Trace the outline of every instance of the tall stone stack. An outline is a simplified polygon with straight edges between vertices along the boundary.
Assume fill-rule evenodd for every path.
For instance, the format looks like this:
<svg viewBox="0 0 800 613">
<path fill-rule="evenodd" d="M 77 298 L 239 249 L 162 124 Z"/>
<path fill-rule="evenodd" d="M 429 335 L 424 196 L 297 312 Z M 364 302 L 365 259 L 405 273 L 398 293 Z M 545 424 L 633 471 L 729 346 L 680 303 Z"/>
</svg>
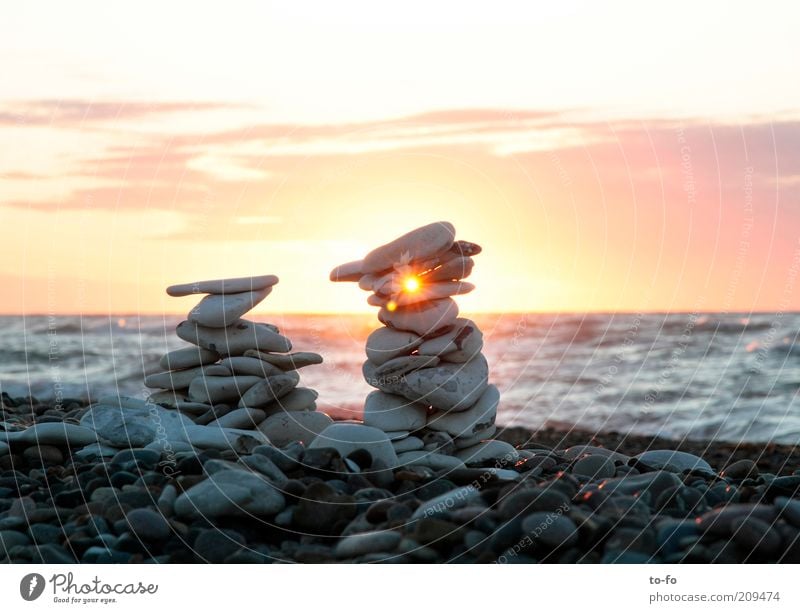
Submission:
<svg viewBox="0 0 800 613">
<path fill-rule="evenodd" d="M 199 294 L 206 294 L 176 329 L 177 336 L 190 344 L 186 347 L 165 354 L 158 364 L 164 371 L 145 377 L 145 386 L 160 389 L 148 398 L 152 402 L 174 408 L 193 417 L 195 423 L 247 429 L 260 429 L 275 445 L 298 439 L 307 442 L 332 422 L 326 415 L 316 412 L 317 391 L 299 386 L 300 378 L 297 370 L 305 366 L 322 363 L 322 356 L 310 352 L 290 353 L 293 344 L 273 324 L 252 322 L 242 317 L 266 298 L 279 280 L 275 275 L 205 281 L 169 286 L 166 293 L 178 297 Z"/>
<path fill-rule="evenodd" d="M 330 274 L 331 281 L 356 281 L 360 288 L 370 292 L 368 303 L 379 308 L 378 318 L 383 325 L 367 338 L 363 373 L 367 383 L 378 389 L 367 396 L 364 409 L 364 425 L 377 428 L 386 433 L 398 455 L 399 463 L 426 463 L 426 457 L 450 455 L 469 464 L 478 464 L 508 456 L 513 461 L 517 452 L 508 444 L 490 439 L 496 431 L 495 420 L 499 398 L 498 388 L 488 383 L 488 364 L 482 352 L 483 340 L 481 331 L 472 320 L 459 317 L 459 309 L 452 297 L 472 291 L 475 286 L 463 280 L 471 274 L 474 258 L 482 249 L 473 243 L 456 239 L 453 224 L 438 222 L 414 230 L 370 252 L 364 259 L 338 266 Z"/>
</svg>

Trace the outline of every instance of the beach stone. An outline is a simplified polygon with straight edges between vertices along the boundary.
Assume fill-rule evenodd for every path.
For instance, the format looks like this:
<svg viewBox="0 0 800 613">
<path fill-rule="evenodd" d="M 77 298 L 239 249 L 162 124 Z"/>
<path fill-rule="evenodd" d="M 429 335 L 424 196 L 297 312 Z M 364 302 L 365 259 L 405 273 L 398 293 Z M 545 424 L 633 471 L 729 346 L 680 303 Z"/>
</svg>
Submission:
<svg viewBox="0 0 800 613">
<path fill-rule="evenodd" d="M 715 508 L 703 514 L 695 521 L 699 531 L 725 537 L 730 536 L 735 528 L 736 520 L 743 518 L 752 518 L 760 520 L 770 525 L 777 519 L 778 511 L 774 506 L 759 504 L 734 503 Z"/>
<path fill-rule="evenodd" d="M 752 516 L 743 516 L 734 519 L 731 524 L 732 540 L 746 551 L 765 556 L 774 556 L 782 550 L 782 541 L 780 533 L 767 522 Z"/>
<path fill-rule="evenodd" d="M 679 472 L 683 472 L 689 470 L 696 470 L 711 473 L 715 473 L 710 464 L 698 456 L 684 452 L 669 450 L 649 450 L 634 456 L 636 459 L 646 465 L 658 469 L 670 469 L 667 467 L 673 467 Z"/>
<path fill-rule="evenodd" d="M 311 365 L 324 363 L 321 355 L 311 352 L 299 352 L 288 354 L 282 354 L 270 353 L 252 349 L 245 351 L 244 355 L 250 357 L 256 358 L 273 365 L 283 371 L 291 371 Z"/>
<path fill-rule="evenodd" d="M 226 367 L 235 375 L 248 375 L 266 378 L 283 374 L 282 370 L 270 363 L 247 354 L 253 353 L 253 350 L 246 350 L 244 356 L 236 356 L 224 358 L 219 365 Z"/>
<path fill-rule="evenodd" d="M 631 458 L 616 451 L 600 447 L 585 445 L 576 445 L 563 450 L 559 450 L 559 454 L 571 460 L 586 455 L 597 455 L 607 457 L 613 461 L 617 461 L 625 463 Z"/>
<path fill-rule="evenodd" d="M 424 447 L 423 441 L 419 438 L 415 436 L 409 436 L 400 440 L 391 441 L 395 451 L 398 455 L 405 452 L 420 450 Z"/>
<path fill-rule="evenodd" d="M 151 388 L 161 388 L 169 390 L 180 390 L 185 388 L 189 388 L 193 380 L 197 378 L 201 378 L 205 375 L 212 375 L 215 373 L 229 376 L 231 373 L 227 368 L 223 368 L 218 365 L 211 365 L 192 368 L 184 370 L 170 371 L 151 374 L 145 377 L 145 386 Z"/>
<path fill-rule="evenodd" d="M 566 548 L 574 546 L 578 541 L 578 529 L 574 522 L 566 516 L 555 513 L 543 512 L 533 512 L 522 520 L 522 531 L 532 537 L 536 543 L 549 548 L 562 547 Z"/>
<path fill-rule="evenodd" d="M 415 371 L 407 374 L 399 380 L 381 379 L 375 376 L 374 365 L 368 360 L 364 363 L 363 374 L 368 384 L 385 392 L 401 395 L 413 401 L 424 401 L 444 411 L 455 411 L 466 410 L 475 404 L 488 386 L 488 365 L 484 356 L 481 354 L 474 359 L 464 364 L 441 364 L 435 367 Z"/>
<path fill-rule="evenodd" d="M 224 357 L 233 356 L 239 356 L 249 349 L 257 349 L 263 351 L 288 352 L 292 349 L 291 342 L 285 337 L 274 331 L 274 329 L 264 324 L 254 323 L 243 319 L 239 319 L 226 328 L 211 328 L 204 326 L 199 326 L 188 321 L 181 322 L 176 329 L 176 334 L 181 339 L 209 350 L 215 351 Z"/>
<path fill-rule="evenodd" d="M 457 458 L 440 453 L 428 451 L 408 451 L 398 454 L 398 465 L 403 466 L 426 466 L 436 470 L 452 470 L 461 469 L 466 467 L 463 461 Z"/>
<path fill-rule="evenodd" d="M 496 433 L 497 429 L 496 425 L 493 425 L 480 429 L 472 437 L 457 437 L 453 439 L 453 444 L 456 450 L 465 449 L 476 445 L 491 438 Z M 523 455 L 519 455 L 519 459 L 523 459 Z"/>
<path fill-rule="evenodd" d="M 663 556 L 668 556 L 681 550 L 681 542 L 685 539 L 698 537 L 697 525 L 693 519 L 668 519 L 659 523 L 657 529 L 657 541 L 659 550 Z"/>
<path fill-rule="evenodd" d="M 741 480 L 751 478 L 757 478 L 759 474 L 759 471 L 756 463 L 748 459 L 742 459 L 728 465 L 721 473 L 721 477 L 737 480 Z"/>
<path fill-rule="evenodd" d="M 395 310 L 390 310 L 388 306 L 381 307 L 378 316 L 380 322 L 394 329 L 413 332 L 421 336 L 430 336 L 447 330 L 454 324 L 459 312 L 457 304 L 450 297 L 438 300 L 396 308 Z"/>
<path fill-rule="evenodd" d="M 176 370 L 187 369 L 214 363 L 218 361 L 220 357 L 218 353 L 195 346 L 191 346 L 166 353 L 160 360 L 158 365 L 165 370 Z"/>
<path fill-rule="evenodd" d="M 254 428 L 266 418 L 266 413 L 261 410 L 253 408 L 238 408 L 209 423 L 208 426 L 217 426 L 227 428 Z"/>
<path fill-rule="evenodd" d="M 20 431 L 0 431 L 0 442 L 10 446 L 15 444 L 22 445 L 43 445 L 81 447 L 97 441 L 97 437 L 91 428 L 63 422 L 53 422 L 49 423 L 36 423 Z"/>
<path fill-rule="evenodd" d="M 168 295 L 175 297 L 187 296 L 197 294 L 236 294 L 244 292 L 252 292 L 268 288 L 278 283 L 279 279 L 274 275 L 264 275 L 260 276 L 209 280 L 169 286 L 166 291 Z"/>
<path fill-rule="evenodd" d="M 415 370 L 436 366 L 439 362 L 439 358 L 435 356 L 422 356 L 413 355 L 394 358 L 375 368 L 375 375 L 378 379 L 399 380 L 406 374 Z"/>
<path fill-rule="evenodd" d="M 193 414 L 198 414 L 204 412 L 211 406 L 203 403 L 195 403 L 190 401 L 188 396 L 189 392 L 187 388 L 175 390 L 164 390 L 150 394 L 147 399 L 147 403 L 167 406 L 173 408 L 184 405 L 191 407 L 201 407 L 194 410 Z"/>
<path fill-rule="evenodd" d="M 610 458 L 598 455 L 587 455 L 578 460 L 571 468 L 571 473 L 595 479 L 613 478 L 616 473 L 616 468 L 614 463 Z"/>
<path fill-rule="evenodd" d="M 423 282 L 453 281 L 466 278 L 471 274 L 474 264 L 474 260 L 468 256 L 458 256 L 443 263 L 438 267 L 431 270 L 422 276 Z"/>
<path fill-rule="evenodd" d="M 180 517 L 210 519 L 229 516 L 273 516 L 285 507 L 285 499 L 278 489 L 265 478 L 249 471 L 241 470 L 224 470 L 211 475 L 205 480 L 190 488 L 178 497 L 174 506 L 176 515 Z"/>
<path fill-rule="evenodd" d="M 290 371 L 283 374 L 259 380 L 242 395 L 239 404 L 240 407 L 258 407 L 270 404 L 291 392 L 298 385 L 300 378 L 296 371 Z"/>
<path fill-rule="evenodd" d="M 32 542 L 26 533 L 14 530 L 4 530 L 0 530 L 0 559 L 2 559 L 4 555 L 7 556 L 12 549 L 16 547 L 28 545 Z"/>
<path fill-rule="evenodd" d="M 501 500 L 497 508 L 499 516 L 505 520 L 509 520 L 524 516 L 534 512 L 557 513 L 566 513 L 570 507 L 570 498 L 564 493 L 553 487 L 533 487 L 514 491 Z"/>
<path fill-rule="evenodd" d="M 412 514 L 412 519 L 419 519 L 429 517 L 437 517 L 445 515 L 457 509 L 472 506 L 484 506 L 481 501 L 480 491 L 475 487 L 471 485 L 459 487 L 423 502 Z"/>
<path fill-rule="evenodd" d="M 209 376 L 229 376 L 234 375 L 232 371 L 226 367 L 220 364 L 214 364 L 205 367 L 202 374 Z"/>
<path fill-rule="evenodd" d="M 440 336 L 427 340 L 420 345 L 418 350 L 420 355 L 426 355 L 439 356 L 445 361 L 461 363 L 466 362 L 475 357 L 481 350 L 483 346 L 483 334 L 473 321 L 463 318 L 456 318 L 453 329 Z"/>
<path fill-rule="evenodd" d="M 115 447 L 143 447 L 158 437 L 168 440 L 184 440 L 185 428 L 195 425 L 191 419 L 175 411 L 171 411 L 154 404 L 143 403 L 138 408 L 98 404 L 92 405 L 81 419 L 81 425 L 94 431 L 104 440 Z"/>
<path fill-rule="evenodd" d="M 230 428 L 199 426 L 194 424 L 185 428 L 184 440 L 192 444 L 195 448 L 206 449 L 230 450 L 235 453 L 250 453 L 255 447 L 269 442 L 268 437 L 258 430 L 246 430 Z"/>
<path fill-rule="evenodd" d="M 214 564 L 220 564 L 226 561 L 229 557 L 239 552 L 246 543 L 245 537 L 233 530 L 212 528 L 203 531 L 198 535 L 193 544 L 192 548 L 196 557 L 202 561 Z"/>
<path fill-rule="evenodd" d="M 330 426 L 334 422 L 326 413 L 306 411 L 299 411 L 290 413 L 279 413 L 269 416 L 258 426 L 258 430 L 265 434 L 274 445 L 282 447 L 292 442 L 299 441 L 308 446 L 316 439 L 318 435 Z"/>
<path fill-rule="evenodd" d="M 637 475 L 632 475 L 607 479 L 602 482 L 599 487 L 608 495 L 615 494 L 638 496 L 647 493 L 650 497 L 651 502 L 654 503 L 664 491 L 682 485 L 682 481 L 673 473 L 661 470 Z"/>
<path fill-rule="evenodd" d="M 165 540 L 171 535 L 172 531 L 168 521 L 159 513 L 149 508 L 138 508 L 128 512 L 125 517 L 128 526 L 133 534 L 138 538 L 147 542 L 151 542 Z"/>
<path fill-rule="evenodd" d="M 213 328 L 223 328 L 233 323 L 260 303 L 272 292 L 272 286 L 258 290 L 239 293 L 213 294 L 205 296 L 187 315 L 187 320 L 198 325 Z"/>
<path fill-rule="evenodd" d="M 800 500 L 793 499 L 786 497 L 777 497 L 774 501 L 774 505 L 784 519 L 793 526 L 800 528 Z"/>
<path fill-rule="evenodd" d="M 427 418 L 427 427 L 433 430 L 446 432 L 453 437 L 470 438 L 486 430 L 494 425 L 500 397 L 498 387 L 490 384 L 485 389 L 473 406 L 465 410 L 456 412 L 448 411 L 436 411 Z"/>
<path fill-rule="evenodd" d="M 337 544 L 335 550 L 336 556 L 340 558 L 347 558 L 359 556 L 372 553 L 389 552 L 393 551 L 397 546 L 402 538 L 402 536 L 399 532 L 391 531 L 381 531 L 377 532 L 370 532 L 352 535 L 340 540 Z"/>
<path fill-rule="evenodd" d="M 364 273 L 362 269 L 364 264 L 363 260 L 357 260 L 340 265 L 334 268 L 329 275 L 330 281 L 337 282 L 355 282 L 360 280 Z"/>
<path fill-rule="evenodd" d="M 206 403 L 211 405 L 237 401 L 251 389 L 265 380 L 259 377 L 242 375 L 222 377 L 202 376 L 193 379 L 189 387 L 189 399 L 194 402 Z"/>
<path fill-rule="evenodd" d="M 23 457 L 29 462 L 35 463 L 40 465 L 47 466 L 60 465 L 64 460 L 64 455 L 58 447 L 51 445 L 43 445 L 36 445 L 26 448 L 23 452 Z"/>
<path fill-rule="evenodd" d="M 502 460 L 506 463 L 514 463 L 519 457 L 516 449 L 508 443 L 498 440 L 488 440 L 480 443 L 474 446 L 457 451 L 454 455 L 468 465 L 480 464 L 487 461 L 494 460 Z"/>
<path fill-rule="evenodd" d="M 455 234 L 454 226 L 448 222 L 435 222 L 411 231 L 396 239 L 371 251 L 364 259 L 360 267 L 360 273 L 374 273 L 390 269 L 398 265 L 407 264 L 413 261 L 429 258 L 447 250 L 453 246 Z"/>
<path fill-rule="evenodd" d="M 422 404 L 414 403 L 403 397 L 379 391 L 369 393 L 365 401 L 363 419 L 365 425 L 377 428 L 386 432 L 391 431 L 412 431 L 417 430 L 425 426 L 427 415 L 427 407 Z"/>
<path fill-rule="evenodd" d="M 316 401 L 318 397 L 318 392 L 310 388 L 296 387 L 287 394 L 260 408 L 269 416 L 281 412 L 316 411 Z"/>
<path fill-rule="evenodd" d="M 280 468 L 266 456 L 262 454 L 254 454 L 256 453 L 240 458 L 239 463 L 265 476 L 274 484 L 280 488 L 284 488 L 289 480 Z"/>
<path fill-rule="evenodd" d="M 423 339 L 415 333 L 386 327 L 381 327 L 371 333 L 367 339 L 365 348 L 367 357 L 375 366 L 379 366 L 395 358 L 409 354 L 422 344 Z"/>
<path fill-rule="evenodd" d="M 323 430 L 309 445 L 309 449 L 324 448 L 334 448 L 344 457 L 355 451 L 363 449 L 369 452 L 374 462 L 378 461 L 391 468 L 397 465 L 398 459 L 390 441 L 384 432 L 376 428 L 357 424 L 345 423 L 333 423 Z"/>
</svg>

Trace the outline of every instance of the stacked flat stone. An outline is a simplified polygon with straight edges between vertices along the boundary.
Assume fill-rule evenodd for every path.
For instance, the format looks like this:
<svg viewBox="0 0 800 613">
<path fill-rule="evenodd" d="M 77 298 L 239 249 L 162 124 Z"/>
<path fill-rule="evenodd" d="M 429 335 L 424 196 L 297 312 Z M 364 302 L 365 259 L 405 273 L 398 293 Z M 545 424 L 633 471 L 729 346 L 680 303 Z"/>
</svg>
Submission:
<svg viewBox="0 0 800 613">
<path fill-rule="evenodd" d="M 367 383 L 378 389 L 365 399 L 363 426 L 379 429 L 386 434 L 397 455 L 397 464 L 424 464 L 437 468 L 458 466 L 462 461 L 467 464 L 480 464 L 507 457 L 509 462 L 516 460 L 516 451 L 509 444 L 490 439 L 496 430 L 495 420 L 499 398 L 498 388 L 488 383 L 488 364 L 482 352 L 483 340 L 481 331 L 472 320 L 459 317 L 459 309 L 452 297 L 472 291 L 475 286 L 462 280 L 470 275 L 474 264 L 473 257 L 482 251 L 475 243 L 455 239 L 454 226 L 447 222 L 438 222 L 414 230 L 370 252 L 364 259 L 338 266 L 331 273 L 330 280 L 358 282 L 360 288 L 370 292 L 367 303 L 380 308 L 378 318 L 384 326 L 374 331 L 367 340 L 363 373 Z"/>
<path fill-rule="evenodd" d="M 322 363 L 322 356 L 309 352 L 290 353 L 293 345 L 273 324 L 252 322 L 242 317 L 266 298 L 279 280 L 275 275 L 203 281 L 171 286 L 166 291 L 171 296 L 178 297 L 199 294 L 206 294 L 176 329 L 177 336 L 191 345 L 163 355 L 158 365 L 165 370 L 145 377 L 145 386 L 160 389 L 148 398 L 152 402 L 176 409 L 191 416 L 197 424 L 260 430 L 277 446 L 294 439 L 308 442 L 331 422 L 327 415 L 316 413 L 317 391 L 299 386 L 300 378 L 297 370 L 305 366 Z"/>
</svg>

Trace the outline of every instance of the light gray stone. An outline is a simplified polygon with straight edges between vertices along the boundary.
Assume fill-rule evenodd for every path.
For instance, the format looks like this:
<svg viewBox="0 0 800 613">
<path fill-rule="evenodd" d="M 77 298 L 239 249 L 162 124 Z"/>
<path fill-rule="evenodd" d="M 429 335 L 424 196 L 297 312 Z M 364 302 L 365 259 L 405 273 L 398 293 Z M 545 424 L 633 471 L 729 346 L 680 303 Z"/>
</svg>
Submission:
<svg viewBox="0 0 800 613">
<path fill-rule="evenodd" d="M 409 436 L 399 440 L 391 441 L 395 451 L 398 455 L 405 452 L 421 450 L 424 446 L 423 440 L 415 436 Z"/>
<path fill-rule="evenodd" d="M 440 516 L 440 515 L 447 514 L 456 509 L 472 506 L 486 507 L 481 498 L 480 491 L 475 487 L 471 485 L 467 485 L 452 490 L 441 495 L 428 500 L 422 503 L 413 513 L 412 519 Z"/>
<path fill-rule="evenodd" d="M 244 355 L 262 360 L 284 371 L 289 371 L 298 369 L 306 366 L 320 364 L 323 362 L 322 356 L 316 353 L 310 352 L 298 352 L 290 354 L 283 354 L 269 353 L 256 350 L 247 350 Z"/>
<path fill-rule="evenodd" d="M 187 296 L 195 294 L 234 294 L 261 290 L 277 284 L 279 280 L 276 275 L 264 275 L 262 276 L 233 278 L 201 281 L 183 284 L 173 285 L 167 288 L 167 294 L 174 297 Z"/>
<path fill-rule="evenodd" d="M 373 391 L 366 397 L 364 408 L 364 424 L 385 431 L 412 431 L 417 430 L 425 426 L 427 415 L 427 408 L 424 404 L 415 403 L 403 397 L 379 391 Z"/>
<path fill-rule="evenodd" d="M 194 424 L 185 428 L 184 439 L 195 447 L 201 449 L 208 449 L 231 450 L 237 453 L 249 453 L 259 445 L 270 443 L 268 437 L 258 430 L 246 430 L 231 428 L 201 426 Z"/>
<path fill-rule="evenodd" d="M 396 239 L 371 251 L 364 259 L 360 267 L 361 273 L 371 273 L 383 271 L 416 260 L 420 260 L 434 256 L 449 249 L 454 244 L 455 228 L 448 222 L 436 222 L 411 231 Z"/>
<path fill-rule="evenodd" d="M 212 375 L 216 372 L 223 375 L 230 375 L 231 373 L 228 369 L 217 365 L 212 365 L 208 366 L 202 366 L 184 370 L 171 371 L 152 374 L 145 377 L 145 386 L 151 388 L 160 388 L 168 390 L 180 390 L 185 388 L 189 388 L 193 380 L 204 375 Z"/>
<path fill-rule="evenodd" d="M 397 465 L 397 456 L 387 435 L 379 429 L 367 426 L 349 423 L 333 423 L 320 433 L 310 444 L 309 448 L 333 447 L 344 457 L 359 449 L 364 449 L 370 453 L 374 462 L 380 460 L 386 467 L 391 468 Z"/>
<path fill-rule="evenodd" d="M 247 350 L 244 356 L 240 356 L 228 357 L 222 360 L 220 364 L 229 369 L 234 375 L 246 375 L 257 376 L 265 378 L 282 374 L 282 370 L 276 366 L 255 357 L 248 355 L 253 350 Z"/>
<path fill-rule="evenodd" d="M 460 363 L 466 362 L 478 355 L 483 347 L 483 334 L 472 320 L 459 318 L 455 321 L 453 330 L 439 336 L 426 341 L 420 345 L 418 351 L 420 355 L 440 356 L 444 361 Z"/>
<path fill-rule="evenodd" d="M 374 365 L 368 360 L 364 363 L 363 370 L 364 378 L 368 384 L 383 391 L 400 395 L 414 401 L 422 401 L 444 411 L 463 411 L 473 406 L 484 392 L 488 384 L 488 365 L 484 356 L 480 354 L 475 358 L 464 364 L 442 363 L 435 367 L 414 371 L 398 379 L 379 378 L 375 374 Z"/>
<path fill-rule="evenodd" d="M 663 469 L 669 467 L 673 467 L 678 472 L 682 472 L 686 470 L 698 470 L 713 474 L 715 472 L 708 462 L 698 456 L 685 452 L 669 450 L 649 450 L 639 454 L 635 458 L 645 464 L 657 469 Z"/>
<path fill-rule="evenodd" d="M 188 321 L 181 322 L 176 329 L 176 333 L 181 339 L 199 346 L 216 352 L 225 357 L 241 355 L 249 349 L 257 349 L 265 351 L 288 352 L 292 347 L 291 342 L 285 337 L 274 331 L 273 327 L 241 319 L 226 328 L 211 328 L 194 324 Z"/>
<path fill-rule="evenodd" d="M 250 291 L 239 293 L 213 294 L 205 296 L 190 312 L 187 316 L 187 320 L 198 325 L 214 328 L 223 328 L 235 322 L 261 302 L 272 292 L 272 286 L 255 291 Z"/>
<path fill-rule="evenodd" d="M 419 450 L 415 451 L 409 451 L 398 454 L 398 465 L 407 466 L 426 466 L 436 470 L 453 470 L 461 468 L 466 468 L 464 462 L 455 457 L 439 453 L 428 451 Z"/>
<path fill-rule="evenodd" d="M 336 556 L 340 558 L 349 558 L 374 553 L 384 553 L 393 551 L 401 541 L 402 537 L 399 532 L 387 530 L 388 531 L 370 532 L 351 535 L 339 540 L 336 546 L 335 551 Z"/>
<path fill-rule="evenodd" d="M 471 274 L 474 264 L 474 259 L 468 257 L 456 257 L 431 270 L 422 277 L 424 282 L 432 282 L 456 280 L 466 278 Z"/>
<path fill-rule="evenodd" d="M 262 383 L 264 379 L 254 376 L 241 375 L 243 376 L 214 377 L 210 376 L 201 376 L 193 379 L 189 387 L 189 399 L 194 402 L 213 404 L 235 402 L 257 384 Z"/>
<path fill-rule="evenodd" d="M 386 327 L 381 327 L 371 333 L 366 342 L 366 355 L 377 367 L 399 356 L 408 355 L 424 341 L 420 336 L 412 332 L 397 330 Z"/>
<path fill-rule="evenodd" d="M 81 419 L 81 425 L 94 431 L 104 440 L 114 447 L 143 447 L 157 439 L 170 440 L 185 440 L 186 427 L 195 426 L 191 419 L 176 411 L 166 409 L 154 404 L 145 404 L 145 406 L 127 406 L 96 404 L 91 406 Z"/>
<path fill-rule="evenodd" d="M 175 500 L 174 508 L 177 516 L 191 518 L 201 517 L 210 519 L 235 516 L 273 516 L 285 507 L 285 499 L 278 489 L 264 477 L 246 470 L 223 470 L 210 476 L 205 480 L 193 486 Z"/>
<path fill-rule="evenodd" d="M 375 376 L 379 378 L 399 378 L 406 374 L 415 370 L 436 366 L 439 362 L 439 358 L 435 356 L 423 356 L 411 355 L 394 358 L 380 365 L 375 368 Z"/>
<path fill-rule="evenodd" d="M 353 282 L 358 281 L 363 275 L 363 260 L 357 260 L 340 265 L 333 269 L 330 274 L 330 281 L 337 282 Z"/>
<path fill-rule="evenodd" d="M 472 437 L 460 437 L 453 439 L 453 444 L 457 450 L 459 449 L 463 449 L 474 446 L 492 437 L 496 432 L 498 428 L 494 424 L 478 431 Z"/>
<path fill-rule="evenodd" d="M 323 431 L 331 425 L 334 421 L 327 415 L 321 412 L 299 411 L 290 413 L 278 413 L 270 416 L 258 426 L 258 430 L 265 434 L 276 447 L 283 447 L 288 444 L 297 441 L 301 442 L 308 447 L 317 437 L 319 433 Z"/>
<path fill-rule="evenodd" d="M 397 308 L 391 311 L 388 306 L 382 307 L 378 315 L 379 320 L 386 325 L 398 330 L 410 331 L 422 336 L 431 336 L 446 330 L 455 323 L 459 313 L 457 304 L 450 297 L 438 300 Z"/>
<path fill-rule="evenodd" d="M 218 361 L 220 357 L 218 353 L 195 346 L 191 346 L 180 349 L 167 353 L 160 360 L 158 365 L 165 370 L 177 370 L 197 367 L 203 365 L 211 364 Z"/>
<path fill-rule="evenodd" d="M 427 418 L 427 427 L 433 430 L 446 432 L 454 437 L 470 438 L 492 426 L 495 422 L 500 396 L 499 391 L 495 385 L 488 385 L 475 404 L 471 407 L 463 411 L 437 411 Z"/>
<path fill-rule="evenodd" d="M 296 371 L 290 371 L 279 375 L 260 380 L 243 394 L 239 403 L 239 407 L 259 407 L 267 405 L 291 392 L 299 384 L 299 376 Z"/>
<path fill-rule="evenodd" d="M 282 412 L 312 411 L 316 410 L 316 400 L 318 397 L 318 392 L 310 388 L 296 387 L 287 394 L 272 402 L 261 407 L 267 416 Z"/>
<path fill-rule="evenodd" d="M 0 431 L 0 442 L 5 448 L 7 453 L 9 444 L 68 446 L 79 447 L 98 442 L 97 435 L 91 428 L 63 422 L 53 422 L 51 423 L 40 423 L 34 424 L 21 431 Z M 0 455 L 4 455 L 1 449 Z"/>
<path fill-rule="evenodd" d="M 474 446 L 459 450 L 455 454 L 456 457 L 463 461 L 468 465 L 473 464 L 479 464 L 491 460 L 501 461 L 505 464 L 512 464 L 518 460 L 519 456 L 516 449 L 511 445 L 503 441 L 495 440 L 488 440 L 480 443 Z"/>
<path fill-rule="evenodd" d="M 254 428 L 267 417 L 265 412 L 255 408 L 237 408 L 209 423 L 208 426 L 215 426 L 227 428 Z"/>
</svg>

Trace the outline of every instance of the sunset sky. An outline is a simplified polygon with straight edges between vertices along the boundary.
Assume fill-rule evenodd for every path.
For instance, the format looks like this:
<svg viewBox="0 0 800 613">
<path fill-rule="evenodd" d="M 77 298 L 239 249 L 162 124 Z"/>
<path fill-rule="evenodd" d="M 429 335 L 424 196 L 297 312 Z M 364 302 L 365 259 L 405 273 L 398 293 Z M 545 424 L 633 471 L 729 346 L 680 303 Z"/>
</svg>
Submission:
<svg viewBox="0 0 800 613">
<path fill-rule="evenodd" d="M 659 13 L 641 3 L 395 3 L 354 2 L 220 3 L 214 11 L 185 3 L 19 3 L 4 7 L 0 27 L 0 189 L 2 313 L 149 313 L 186 311 L 194 300 L 167 298 L 164 286 L 199 279 L 273 273 L 282 280 L 261 311 L 333 312 L 369 310 L 364 291 L 327 281 L 329 270 L 420 224 L 449 219 L 460 237 L 483 245 L 472 279 L 478 290 L 458 300 L 464 311 L 711 310 L 744 311 L 800 308 L 800 45 L 798 4 L 665 3 Z"/>
</svg>

